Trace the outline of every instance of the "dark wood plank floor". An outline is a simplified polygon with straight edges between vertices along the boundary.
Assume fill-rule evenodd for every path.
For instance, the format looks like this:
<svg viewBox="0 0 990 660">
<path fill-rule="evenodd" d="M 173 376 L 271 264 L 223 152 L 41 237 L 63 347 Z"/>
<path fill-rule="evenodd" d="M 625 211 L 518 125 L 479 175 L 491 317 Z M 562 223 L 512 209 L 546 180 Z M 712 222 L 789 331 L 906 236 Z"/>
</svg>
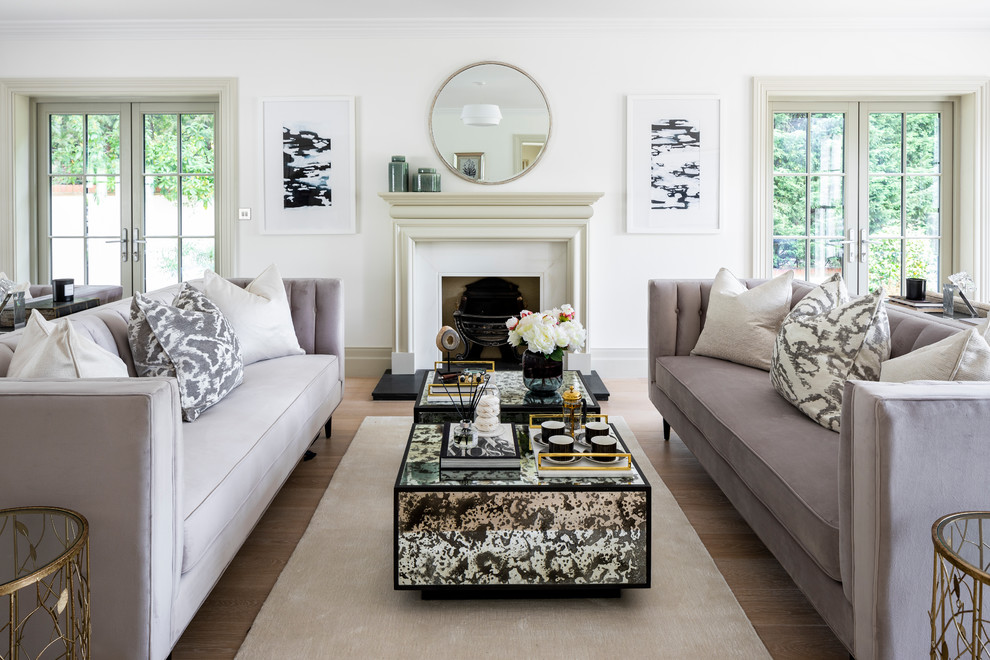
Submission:
<svg viewBox="0 0 990 660">
<path fill-rule="evenodd" d="M 680 441 L 663 442 L 660 416 L 648 400 L 645 379 L 605 379 L 612 397 L 602 405 L 605 413 L 624 416 L 647 455 L 691 522 L 772 656 L 777 659 L 847 659 L 848 654 L 787 575 Z M 334 415 L 332 437 L 316 442 L 317 458 L 299 464 L 180 640 L 173 653 L 173 660 L 221 660 L 233 658 L 276 580 L 306 528 L 340 460 L 364 417 L 371 415 L 412 415 L 412 402 L 371 401 L 371 394 L 377 379 L 348 378 L 344 401 Z"/>
</svg>

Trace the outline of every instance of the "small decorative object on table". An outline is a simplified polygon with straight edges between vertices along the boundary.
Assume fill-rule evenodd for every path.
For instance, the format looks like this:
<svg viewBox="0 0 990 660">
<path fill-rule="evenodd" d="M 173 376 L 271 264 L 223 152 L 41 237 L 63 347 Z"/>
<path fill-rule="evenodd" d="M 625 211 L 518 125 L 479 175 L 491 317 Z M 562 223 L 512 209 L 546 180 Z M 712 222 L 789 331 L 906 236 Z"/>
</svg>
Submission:
<svg viewBox="0 0 990 660">
<path fill-rule="evenodd" d="M 437 347 L 442 353 L 446 353 L 445 368 L 445 372 L 437 371 L 443 382 L 454 380 L 459 372 L 455 372 L 451 370 L 451 353 L 459 348 L 463 343 L 461 337 L 455 329 L 449 326 L 443 326 L 440 329 L 436 338 L 436 343 Z"/>
<path fill-rule="evenodd" d="M 583 407 L 584 401 L 582 394 L 576 391 L 573 385 L 568 390 L 564 392 L 562 396 L 563 402 L 562 409 L 564 424 L 564 433 L 576 439 L 578 433 L 582 428 L 584 424 Z"/>
<path fill-rule="evenodd" d="M 442 387 L 458 416 L 459 421 L 451 426 L 450 432 L 452 444 L 461 447 L 473 447 L 477 445 L 478 435 L 477 429 L 472 423 L 475 411 L 490 379 L 490 374 L 483 370 L 477 369 L 465 369 L 457 374 L 456 381 Z"/>
<path fill-rule="evenodd" d="M 923 278 L 910 278 L 906 278 L 905 299 L 913 301 L 923 301 L 926 297 L 926 287 L 927 281 Z"/>
<path fill-rule="evenodd" d="M 487 437 L 499 434 L 501 430 L 500 417 L 500 402 L 498 390 L 490 381 L 484 388 L 475 411 L 475 427 L 479 435 Z"/>
<path fill-rule="evenodd" d="M 978 314 L 966 295 L 966 292 L 975 290 L 975 284 L 967 272 L 963 271 L 947 276 L 951 284 L 943 285 L 943 315 L 949 317 L 954 316 L 954 294 L 958 293 L 961 299 L 966 306 L 972 318 L 978 317 Z"/>
<path fill-rule="evenodd" d="M 8 279 L 0 277 L 0 326 L 7 330 L 22 328 L 26 323 L 26 314 L 24 292 L 12 290 L 18 285 Z M 9 303 L 11 308 L 9 312 L 5 311 Z"/>
<path fill-rule="evenodd" d="M 526 388 L 536 393 L 550 394 L 555 392 L 563 385 L 563 357 L 565 352 L 583 348 L 587 334 L 580 322 L 575 319 L 575 311 L 571 305 L 566 304 L 558 308 L 536 313 L 526 310 L 521 311 L 519 318 L 513 317 L 507 320 L 506 326 L 509 330 L 508 341 L 514 348 L 525 343 L 526 350 L 522 357 L 523 382 Z"/>
<path fill-rule="evenodd" d="M 63 302 L 70 302 L 74 301 L 74 278 L 52 279 L 52 299 L 54 303 Z"/>
</svg>

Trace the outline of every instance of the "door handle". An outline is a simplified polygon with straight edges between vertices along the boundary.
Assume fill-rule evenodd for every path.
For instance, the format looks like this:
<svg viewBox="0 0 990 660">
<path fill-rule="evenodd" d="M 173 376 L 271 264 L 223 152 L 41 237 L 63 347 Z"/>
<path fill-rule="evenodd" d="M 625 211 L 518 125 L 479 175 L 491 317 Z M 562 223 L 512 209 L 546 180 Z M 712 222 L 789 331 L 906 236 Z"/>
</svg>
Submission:
<svg viewBox="0 0 990 660">
<path fill-rule="evenodd" d="M 140 234 L 140 230 L 136 228 L 133 231 L 134 238 L 133 239 L 133 261 L 136 262 L 140 261 L 140 245 L 146 244 L 146 240 L 139 238 Z"/>
<path fill-rule="evenodd" d="M 848 232 L 849 239 L 845 240 L 829 240 L 825 242 L 830 245 L 847 245 L 851 247 L 845 251 L 846 261 L 851 262 L 855 261 L 855 254 L 857 246 L 860 242 L 855 237 L 855 230 L 851 228 Z"/>
<path fill-rule="evenodd" d="M 867 261 L 868 251 L 867 246 L 875 241 L 868 238 L 868 233 L 866 229 L 861 229 L 859 238 L 860 248 L 859 246 L 860 254 L 860 263 L 866 263 Z"/>
<path fill-rule="evenodd" d="M 104 241 L 107 243 L 121 243 L 121 258 L 122 262 L 128 262 L 128 230 L 124 227 L 121 231 L 121 238 L 119 239 Z"/>
</svg>

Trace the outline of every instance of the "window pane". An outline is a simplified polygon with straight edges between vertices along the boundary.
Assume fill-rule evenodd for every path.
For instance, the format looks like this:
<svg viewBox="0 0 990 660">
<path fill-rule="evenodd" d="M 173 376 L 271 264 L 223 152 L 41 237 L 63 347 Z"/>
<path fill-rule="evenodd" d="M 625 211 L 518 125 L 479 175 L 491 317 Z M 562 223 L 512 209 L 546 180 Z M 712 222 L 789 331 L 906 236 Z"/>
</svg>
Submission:
<svg viewBox="0 0 990 660">
<path fill-rule="evenodd" d="M 144 249 L 146 288 L 146 291 L 153 291 L 179 282 L 178 271 L 178 258 L 177 239 L 147 239 Z"/>
<path fill-rule="evenodd" d="M 120 216 L 121 212 L 120 197 L 117 193 L 119 177 L 87 177 L 86 212 L 86 228 L 88 236 L 96 236 L 115 237 L 120 235 Z"/>
<path fill-rule="evenodd" d="M 807 231 L 805 219 L 806 215 L 806 192 L 807 178 L 802 176 L 779 176 L 774 178 L 774 195 L 773 206 L 774 234 L 785 236 L 804 236 Z"/>
<path fill-rule="evenodd" d="M 774 172 L 782 172 L 803 173 L 807 171 L 807 129 L 808 115 L 803 113 L 774 113 Z"/>
<path fill-rule="evenodd" d="M 120 125 L 119 115 L 115 114 L 106 115 L 87 115 L 87 132 L 87 173 L 94 174 L 118 174 L 120 159 Z"/>
<path fill-rule="evenodd" d="M 907 167 L 907 172 L 930 173 L 940 173 L 940 115 L 936 113 L 911 113 L 906 115 L 905 126 L 907 145 L 906 159 Z"/>
<path fill-rule="evenodd" d="M 868 245 L 869 290 L 873 291 L 881 286 L 885 287 L 888 295 L 901 295 L 901 274 L 900 269 L 901 243 L 899 239 L 876 240 Z"/>
<path fill-rule="evenodd" d="M 844 179 L 840 176 L 831 176 L 821 177 L 813 176 L 809 177 L 811 213 L 811 229 L 812 235 L 827 236 L 842 236 L 844 232 L 844 196 L 843 189 Z"/>
<path fill-rule="evenodd" d="M 145 159 L 145 171 L 151 173 L 177 173 L 178 153 L 178 138 L 177 133 L 178 115 L 163 114 L 155 115 L 145 115 L 144 139 Z"/>
<path fill-rule="evenodd" d="M 892 177 L 869 177 L 869 235 L 901 235 L 901 177 L 896 176 Z"/>
<path fill-rule="evenodd" d="M 50 227 L 51 235 L 60 236 L 77 236 L 83 234 L 84 224 L 84 194 L 83 179 L 79 177 L 51 177 L 50 204 L 51 223 Z"/>
<path fill-rule="evenodd" d="M 841 273 L 844 255 L 844 246 L 836 240 L 829 241 L 825 240 L 812 240 L 811 245 L 811 255 L 808 280 L 815 283 L 820 283 L 837 273 Z"/>
<path fill-rule="evenodd" d="M 158 176 L 160 177 L 145 177 L 145 226 L 144 231 L 146 236 L 176 236 L 178 232 L 178 207 L 177 203 L 178 187 L 178 177 Z"/>
<path fill-rule="evenodd" d="M 802 239 L 773 239 L 773 276 L 791 270 L 795 272 L 794 277 L 798 279 L 807 279 L 805 267 L 806 259 L 806 241 Z"/>
<path fill-rule="evenodd" d="M 843 153 L 844 117 L 842 113 L 817 113 L 811 115 L 811 172 L 844 172 Z"/>
<path fill-rule="evenodd" d="M 55 174 L 62 173 L 82 173 L 84 168 L 83 147 L 83 115 L 50 115 L 50 171 Z"/>
<path fill-rule="evenodd" d="M 87 239 L 88 275 L 88 283 L 103 285 L 121 285 L 121 247 L 119 243 L 107 243 L 105 238 Z"/>
<path fill-rule="evenodd" d="M 938 177 L 906 177 L 906 222 L 908 235 L 919 235 L 936 236 L 940 234 L 940 212 L 939 203 L 940 181 Z"/>
<path fill-rule="evenodd" d="M 182 280 L 201 278 L 207 268 L 214 270 L 214 240 L 210 238 L 201 238 L 197 239 L 183 239 Z"/>
<path fill-rule="evenodd" d="M 907 240 L 906 245 L 906 257 L 905 261 L 906 277 L 925 278 L 929 283 L 927 287 L 928 291 L 936 291 L 939 287 L 938 267 L 939 263 L 939 240 Z"/>
<path fill-rule="evenodd" d="M 214 199 L 214 177 L 184 177 L 182 189 L 183 204 L 182 209 L 182 231 L 184 235 L 199 236 L 213 236 L 215 232 Z"/>
<path fill-rule="evenodd" d="M 85 283 L 85 277 L 84 246 L 82 238 L 55 238 L 51 240 L 52 278 L 73 278 L 79 283 Z"/>
<path fill-rule="evenodd" d="M 901 173 L 902 116 L 900 113 L 870 113 L 869 118 L 869 172 L 874 173 Z"/>
<path fill-rule="evenodd" d="M 181 120 L 182 172 L 189 173 L 213 173 L 214 162 L 213 141 L 214 134 L 213 127 L 214 122 L 213 115 L 205 114 L 201 115 L 182 115 Z"/>
</svg>

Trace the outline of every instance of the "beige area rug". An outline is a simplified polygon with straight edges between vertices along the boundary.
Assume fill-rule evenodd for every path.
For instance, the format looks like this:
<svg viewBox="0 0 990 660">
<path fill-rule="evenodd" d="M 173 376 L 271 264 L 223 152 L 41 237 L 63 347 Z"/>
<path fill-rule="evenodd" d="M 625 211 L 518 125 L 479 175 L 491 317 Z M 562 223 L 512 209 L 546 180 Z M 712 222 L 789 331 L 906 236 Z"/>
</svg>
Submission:
<svg viewBox="0 0 990 660">
<path fill-rule="evenodd" d="M 362 424 L 340 464 L 308 528 L 262 608 L 237 656 L 239 660 L 286 658 L 630 658 L 766 658 L 770 657 L 700 540 L 620 417 L 611 417 L 653 486 L 652 589 L 626 589 L 620 598 L 422 601 L 419 592 L 393 590 L 393 487 L 412 421 L 409 417 L 367 417 Z"/>
</svg>

